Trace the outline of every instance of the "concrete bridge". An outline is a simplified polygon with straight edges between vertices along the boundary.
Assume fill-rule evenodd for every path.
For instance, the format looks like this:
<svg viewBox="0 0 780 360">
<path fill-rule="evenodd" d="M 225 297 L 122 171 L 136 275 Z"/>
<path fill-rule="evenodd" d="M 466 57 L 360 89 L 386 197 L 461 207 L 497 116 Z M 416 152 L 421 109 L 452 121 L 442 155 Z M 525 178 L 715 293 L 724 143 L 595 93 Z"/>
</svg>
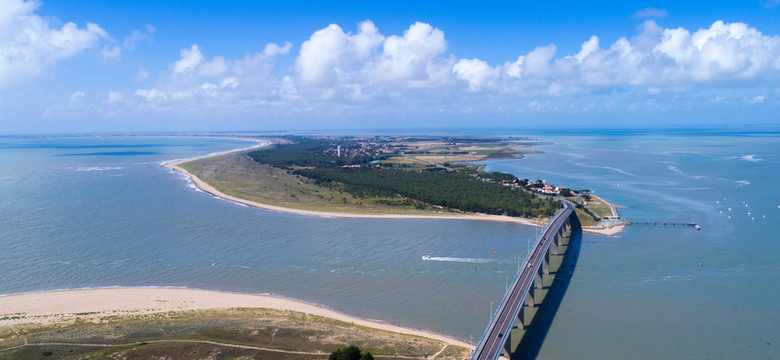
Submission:
<svg viewBox="0 0 780 360">
<path fill-rule="evenodd" d="M 513 327 L 517 329 L 523 329 L 525 325 L 527 308 L 532 308 L 536 306 L 535 296 L 535 289 L 543 289 L 543 275 L 550 274 L 550 257 L 558 255 L 559 246 L 564 245 L 565 238 L 571 237 L 572 217 L 576 216 L 573 203 L 563 200 L 563 206 L 546 226 L 530 251 L 497 309 L 471 356 L 471 360 L 496 360 L 504 350 L 508 356 L 511 352 Z"/>
</svg>

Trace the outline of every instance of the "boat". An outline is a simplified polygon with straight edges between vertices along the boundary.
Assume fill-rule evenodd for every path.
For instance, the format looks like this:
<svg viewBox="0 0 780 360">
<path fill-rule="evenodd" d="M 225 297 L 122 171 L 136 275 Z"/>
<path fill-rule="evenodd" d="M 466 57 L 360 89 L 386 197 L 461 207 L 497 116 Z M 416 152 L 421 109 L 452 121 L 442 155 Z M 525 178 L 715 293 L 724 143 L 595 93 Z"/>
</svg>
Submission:
<svg viewBox="0 0 780 360">
<path fill-rule="evenodd" d="M 431 257 L 427 255 L 423 255 L 425 256 L 422 256 L 422 260 L 431 260 Z"/>
</svg>

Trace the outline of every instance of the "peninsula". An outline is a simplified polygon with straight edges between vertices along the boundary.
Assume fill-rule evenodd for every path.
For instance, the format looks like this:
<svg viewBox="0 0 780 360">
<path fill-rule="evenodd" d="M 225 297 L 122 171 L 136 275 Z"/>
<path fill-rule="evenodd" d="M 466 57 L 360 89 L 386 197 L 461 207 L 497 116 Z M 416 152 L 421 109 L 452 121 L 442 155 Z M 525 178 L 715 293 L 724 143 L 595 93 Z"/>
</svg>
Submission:
<svg viewBox="0 0 780 360">
<path fill-rule="evenodd" d="M 216 196 L 249 205 L 272 210 L 318 216 L 370 218 L 416 218 L 461 219 L 516 222 L 532 225 L 544 225 L 549 217 L 561 204 L 553 199 L 560 196 L 577 204 L 576 212 L 586 231 L 612 235 L 622 230 L 625 224 L 614 220 L 616 207 L 586 190 L 576 190 L 549 184 L 541 180 L 532 181 L 504 173 L 485 171 L 485 165 L 473 163 L 487 159 L 516 158 L 539 152 L 529 149 L 538 142 L 530 138 L 367 136 L 286 136 L 262 139 L 269 144 L 261 149 L 239 151 L 221 155 L 171 163 L 164 166 L 186 173 L 199 188 Z"/>
</svg>

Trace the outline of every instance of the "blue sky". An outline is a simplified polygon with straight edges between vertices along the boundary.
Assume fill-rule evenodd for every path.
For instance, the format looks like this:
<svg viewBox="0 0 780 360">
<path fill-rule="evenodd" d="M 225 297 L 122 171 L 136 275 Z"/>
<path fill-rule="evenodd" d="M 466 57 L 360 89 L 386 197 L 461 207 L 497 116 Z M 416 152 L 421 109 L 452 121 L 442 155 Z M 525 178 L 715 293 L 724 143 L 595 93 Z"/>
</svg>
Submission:
<svg viewBox="0 0 780 360">
<path fill-rule="evenodd" d="M 407 1 L 383 2 L 137 1 L 46 1 L 0 0 L 0 134 L 58 132 L 209 131 L 245 131 L 327 129 L 580 126 L 626 126 L 779 125 L 780 91 L 780 1 L 705 2 L 701 1 L 611 2 L 433 2 Z"/>
</svg>

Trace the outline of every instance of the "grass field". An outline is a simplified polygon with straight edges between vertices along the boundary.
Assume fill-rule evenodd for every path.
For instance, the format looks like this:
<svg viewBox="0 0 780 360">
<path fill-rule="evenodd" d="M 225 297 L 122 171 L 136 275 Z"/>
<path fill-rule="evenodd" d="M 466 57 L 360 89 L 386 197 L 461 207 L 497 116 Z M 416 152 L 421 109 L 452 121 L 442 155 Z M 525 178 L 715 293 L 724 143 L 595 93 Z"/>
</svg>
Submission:
<svg viewBox="0 0 780 360">
<path fill-rule="evenodd" d="M 469 349 L 449 345 L 437 340 L 367 328 L 327 318 L 295 312 L 264 309 L 231 309 L 227 310 L 187 311 L 145 315 L 105 317 L 95 322 L 80 321 L 43 326 L 31 324 L 0 330 L 0 359 L 326 359 L 330 352 L 348 345 L 355 345 L 379 358 L 396 356 L 418 358 L 426 358 L 438 353 L 437 359 L 461 359 L 469 356 Z"/>
</svg>

